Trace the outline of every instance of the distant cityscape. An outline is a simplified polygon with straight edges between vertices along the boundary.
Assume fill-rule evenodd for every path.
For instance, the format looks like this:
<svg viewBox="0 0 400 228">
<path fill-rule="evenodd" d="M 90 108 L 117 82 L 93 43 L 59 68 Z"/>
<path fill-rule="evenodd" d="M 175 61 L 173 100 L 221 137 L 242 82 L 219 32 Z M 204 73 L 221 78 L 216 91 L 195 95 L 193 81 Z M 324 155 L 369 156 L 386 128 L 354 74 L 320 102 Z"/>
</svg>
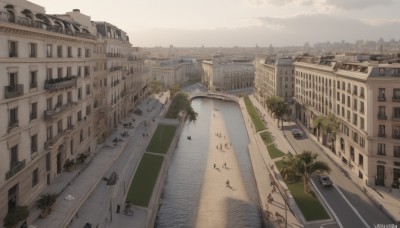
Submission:
<svg viewBox="0 0 400 228">
<path fill-rule="evenodd" d="M 4 221 L 9 212 L 24 204 L 33 212 L 19 224 L 35 224 L 41 212 L 33 209 L 36 201 L 50 186 L 56 184 L 61 173 L 69 172 L 82 157 L 90 157 L 104 146 L 123 121 L 136 111 L 152 95 L 152 82 L 158 82 L 164 92 L 177 86 L 183 88 L 199 83 L 210 92 L 243 96 L 251 94 L 267 109 L 267 99 L 276 96 L 283 97 L 289 108 L 285 120 L 301 123 L 310 134 L 316 136 L 321 144 L 329 148 L 334 161 L 350 169 L 351 175 L 358 177 L 357 181 L 366 186 L 383 186 L 397 191 L 400 184 L 400 40 L 386 40 L 382 38 L 376 41 L 361 40 L 351 43 L 345 41 L 325 42 L 295 46 L 276 47 L 272 44 L 267 47 L 195 47 L 191 48 L 167 47 L 136 47 L 124 30 L 108 22 L 106 18 L 91 18 L 78 9 L 59 15 L 46 14 L 45 8 L 25 0 L 0 0 L 0 72 L 1 76 L 0 105 L 4 118 L 0 123 L 0 149 L 1 153 L 0 180 L 0 220 Z M 339 132 L 334 136 L 325 134 L 314 122 L 316 117 L 334 115 L 341 123 Z"/>
</svg>

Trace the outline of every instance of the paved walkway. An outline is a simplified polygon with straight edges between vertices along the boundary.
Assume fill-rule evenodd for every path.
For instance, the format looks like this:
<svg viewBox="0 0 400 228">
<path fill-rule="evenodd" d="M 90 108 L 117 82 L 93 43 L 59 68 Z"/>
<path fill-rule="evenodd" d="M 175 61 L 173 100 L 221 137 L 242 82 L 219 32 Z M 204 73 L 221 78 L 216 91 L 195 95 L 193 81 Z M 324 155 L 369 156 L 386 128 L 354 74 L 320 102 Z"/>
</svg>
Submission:
<svg viewBox="0 0 400 228">
<path fill-rule="evenodd" d="M 302 224 L 296 216 L 288 208 L 284 198 L 278 189 L 274 193 L 271 182 L 280 182 L 279 176 L 274 176 L 274 171 L 270 166 L 274 164 L 268 153 L 266 148 L 259 135 L 254 128 L 245 106 L 243 99 L 240 99 L 239 103 L 243 114 L 250 141 L 249 150 L 260 198 L 263 213 L 269 218 L 265 221 L 268 227 L 285 227 L 285 222 L 279 221 L 277 215 L 280 215 L 287 220 L 287 227 L 303 227 Z M 276 146 L 283 151 L 287 151 L 290 149 L 281 136 L 282 134 L 280 130 L 271 126 L 274 123 L 271 119 L 268 123 L 268 129 L 274 137 Z M 271 193 L 273 199 L 273 203 L 268 203 L 268 195 Z M 257 104 L 253 101 L 254 104 Z"/>
<path fill-rule="evenodd" d="M 198 211 L 195 226 L 200 228 L 205 227 L 229 227 L 229 220 L 228 216 L 234 214 L 238 209 L 231 203 L 237 201 L 245 204 L 247 203 L 252 204 L 252 203 L 247 193 L 243 178 L 241 174 L 240 168 L 238 163 L 227 133 L 225 123 L 220 114 L 219 111 L 213 110 L 210 124 L 214 132 L 210 132 L 208 159 L 204 176 Z"/>
<path fill-rule="evenodd" d="M 136 154 L 134 159 L 126 159 L 125 162 L 128 163 L 131 170 L 135 170 L 139 160 L 146 146 L 151 134 L 155 129 L 156 124 L 151 124 L 154 117 L 158 120 L 157 115 L 162 109 L 162 104 L 169 95 L 165 93 L 160 102 L 158 97 L 152 97 L 141 103 L 140 108 L 144 111 L 143 116 L 133 115 L 127 120 L 130 121 L 132 117 L 136 120 L 134 123 L 135 128 L 131 129 L 127 129 L 120 126 L 108 139 L 102 146 L 97 147 L 92 158 L 89 158 L 86 166 L 79 167 L 75 172 L 64 172 L 59 175 L 54 183 L 47 188 L 46 192 L 56 193 L 58 197 L 51 214 L 45 219 L 39 219 L 35 222 L 35 226 L 40 227 L 66 227 L 71 223 L 78 227 L 84 227 L 81 225 L 94 219 L 96 224 L 103 228 L 111 219 L 101 215 L 93 218 L 92 212 L 106 210 L 109 208 L 109 196 L 97 198 L 98 204 L 92 204 L 91 207 L 86 207 L 87 211 L 78 211 L 91 195 L 100 181 L 110 173 L 110 169 L 117 159 L 124 153 Z M 146 210 L 135 213 L 140 219 L 136 220 L 131 224 L 135 227 L 144 227 L 143 222 L 147 216 Z M 126 131 L 129 133 L 129 137 L 122 139 L 126 142 L 120 142 L 117 146 L 113 146 L 112 140 L 116 137 L 121 138 L 120 134 Z M 149 137 L 144 137 L 145 140 L 135 140 L 132 143 L 132 137 L 141 138 L 139 136 L 150 132 Z M 116 209 L 116 204 L 124 201 L 124 197 L 122 193 L 113 206 L 114 210 Z M 127 215 L 121 218 L 121 220 L 128 219 Z M 128 183 L 132 176 L 127 175 Z M 150 126 L 144 128 L 138 125 Z M 32 213 L 38 215 L 41 211 Z M 124 149 L 129 145 L 129 150 Z M 118 219 L 114 215 L 114 221 Z M 107 189 L 108 195 L 111 191 Z M 122 191 L 121 186 L 118 187 Z"/>
</svg>

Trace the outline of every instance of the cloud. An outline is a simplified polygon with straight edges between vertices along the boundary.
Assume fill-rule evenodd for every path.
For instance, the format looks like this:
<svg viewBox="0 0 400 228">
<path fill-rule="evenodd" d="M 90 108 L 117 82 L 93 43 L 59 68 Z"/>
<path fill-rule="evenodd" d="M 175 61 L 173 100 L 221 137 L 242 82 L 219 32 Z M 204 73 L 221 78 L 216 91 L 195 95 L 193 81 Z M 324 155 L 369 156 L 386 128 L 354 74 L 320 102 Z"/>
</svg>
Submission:
<svg viewBox="0 0 400 228">
<path fill-rule="evenodd" d="M 351 10 L 364 9 L 376 6 L 388 6 L 394 4 L 394 0 L 326 0 L 326 3 L 337 8 L 345 10 Z"/>
<path fill-rule="evenodd" d="M 328 8 L 333 7 L 337 9 L 346 10 L 355 10 L 364 9 L 376 6 L 388 6 L 394 4 L 395 0 L 244 0 L 250 4 L 259 6 L 262 5 L 271 5 L 280 6 L 297 5 L 313 7 L 319 7 L 317 8 L 323 7 Z"/>
<path fill-rule="evenodd" d="M 197 30 L 173 29 L 154 29 L 139 33 L 134 34 L 130 36 L 134 45 L 151 47 L 157 45 L 168 46 L 171 44 L 177 47 L 200 47 L 201 45 L 215 47 L 249 46 L 253 47 L 257 44 L 260 46 L 283 46 L 302 45 L 306 42 L 310 42 L 310 44 L 329 41 L 334 42 L 344 40 L 348 42 L 353 42 L 360 39 L 377 40 L 382 37 L 386 40 L 400 37 L 400 20 L 378 20 L 374 21 L 365 19 L 358 19 L 342 17 L 324 14 L 303 14 L 291 17 L 262 17 L 256 18 L 259 22 L 259 26 L 253 26 L 237 28 L 222 28 Z"/>
</svg>

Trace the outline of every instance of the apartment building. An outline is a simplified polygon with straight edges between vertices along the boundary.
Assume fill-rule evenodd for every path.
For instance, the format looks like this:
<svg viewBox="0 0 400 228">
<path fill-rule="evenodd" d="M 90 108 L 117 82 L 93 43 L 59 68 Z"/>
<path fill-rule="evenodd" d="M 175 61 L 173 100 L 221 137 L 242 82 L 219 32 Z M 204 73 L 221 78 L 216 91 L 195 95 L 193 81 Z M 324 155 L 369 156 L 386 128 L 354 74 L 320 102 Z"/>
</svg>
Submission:
<svg viewBox="0 0 400 228">
<path fill-rule="evenodd" d="M 352 172 L 368 185 L 376 185 L 398 187 L 400 173 L 400 64 L 371 61 L 338 61 L 333 57 L 303 57 L 298 58 L 295 63 L 295 89 L 296 119 L 301 122 L 315 135 L 319 134 L 312 122 L 316 117 L 322 115 L 334 114 L 341 122 L 341 129 L 334 139 L 323 142 L 330 148 L 335 159 L 350 167 Z"/>
<path fill-rule="evenodd" d="M 198 65 L 196 60 L 192 58 L 184 58 L 162 59 L 158 59 L 152 58 L 154 59 L 148 60 L 148 64 L 150 65 L 151 75 L 152 80 L 156 80 L 160 82 L 166 89 L 174 85 L 180 84 L 184 83 L 188 81 L 188 76 L 192 74 L 198 70 L 197 65 Z"/>
<path fill-rule="evenodd" d="M 215 91 L 226 91 L 249 88 L 253 87 L 254 83 L 254 67 L 253 63 L 249 60 L 245 59 L 235 59 L 223 56 L 224 55 L 216 55 L 210 60 L 202 60 L 202 66 L 203 72 L 202 81 L 210 90 Z"/>
<path fill-rule="evenodd" d="M 291 57 L 281 58 L 270 58 L 268 57 L 263 59 L 259 59 L 255 61 L 255 80 L 256 96 L 264 102 L 261 103 L 265 104 L 265 98 L 273 96 L 279 96 L 284 98 L 288 103 L 292 103 L 292 98 L 294 95 L 294 67 L 293 63 L 294 61 Z"/>
<path fill-rule="evenodd" d="M 0 71 L 1 76 L 0 99 L 0 109 L 4 117 L 0 124 L 0 202 L 0 219 L 3 220 L 9 210 L 19 205 L 33 206 L 38 195 L 64 171 L 64 165 L 81 154 L 89 155 L 94 149 L 98 142 L 102 142 L 109 133 L 108 126 L 116 127 L 116 123 L 121 121 L 139 100 L 143 99 L 146 89 L 143 73 L 145 69 L 141 63 L 139 49 L 133 48 L 127 39 L 110 38 L 98 31 L 99 24 L 92 22 L 90 18 L 77 10 L 61 15 L 48 15 L 43 7 L 24 0 L 0 0 Z M 119 55 L 113 57 L 106 55 L 111 53 Z M 135 58 L 129 61 L 129 57 Z"/>
</svg>

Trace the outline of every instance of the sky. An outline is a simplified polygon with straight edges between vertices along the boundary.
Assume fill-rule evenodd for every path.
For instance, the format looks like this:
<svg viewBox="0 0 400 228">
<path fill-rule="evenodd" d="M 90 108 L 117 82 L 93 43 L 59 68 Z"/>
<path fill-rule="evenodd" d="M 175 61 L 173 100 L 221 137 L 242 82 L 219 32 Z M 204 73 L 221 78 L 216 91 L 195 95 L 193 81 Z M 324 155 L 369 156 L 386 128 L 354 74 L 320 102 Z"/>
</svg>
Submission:
<svg viewBox="0 0 400 228">
<path fill-rule="evenodd" d="M 371 40 L 376 41 L 381 38 L 387 41 L 392 39 L 399 40 L 400 36 L 400 0 L 67 0 L 63 1 L 47 0 L 30 0 L 36 4 L 45 7 L 47 14 L 62 14 L 79 8 L 82 13 L 88 15 L 94 21 L 106 21 L 118 27 L 128 33 L 131 43 L 135 46 L 148 47 L 161 46 L 166 47 L 170 45 L 177 47 L 231 47 L 235 46 L 252 47 L 257 45 L 263 47 L 271 45 L 275 47 L 286 46 L 299 46 L 309 42 L 311 45 L 318 42 L 353 42 L 357 40 Z"/>
</svg>

